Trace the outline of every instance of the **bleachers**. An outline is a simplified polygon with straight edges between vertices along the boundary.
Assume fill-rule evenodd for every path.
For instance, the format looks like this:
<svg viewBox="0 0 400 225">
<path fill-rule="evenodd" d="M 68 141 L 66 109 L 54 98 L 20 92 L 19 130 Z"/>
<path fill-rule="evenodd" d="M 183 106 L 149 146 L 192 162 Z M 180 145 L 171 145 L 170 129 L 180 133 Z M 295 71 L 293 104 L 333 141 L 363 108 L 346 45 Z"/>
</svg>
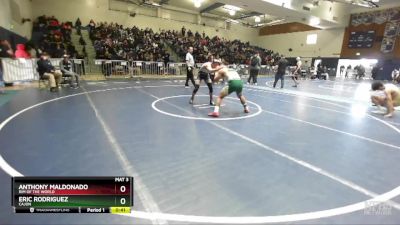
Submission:
<svg viewBox="0 0 400 225">
<path fill-rule="evenodd" d="M 198 33 L 181 33 L 175 30 L 162 31 L 158 33 L 149 28 L 143 29 L 139 29 L 138 27 L 126 28 L 119 24 L 102 22 L 90 30 L 90 36 L 93 42 L 94 47 L 96 51 L 96 59 L 103 59 L 124 60 L 133 61 L 137 60 L 146 61 L 162 61 L 162 58 L 166 51 L 163 44 L 167 44 L 170 48 L 174 50 L 174 54 L 178 55 L 182 62 L 188 46 L 194 46 L 194 54 L 197 62 L 205 62 L 209 54 L 213 54 L 226 60 L 231 63 L 238 64 L 249 64 L 249 59 L 255 52 L 259 52 L 264 64 L 267 64 L 270 60 L 279 56 L 279 54 L 267 49 L 251 45 L 247 41 L 246 43 L 239 40 L 235 40 L 231 41 L 217 36 L 211 38 L 203 34 L 203 36 Z"/>
<path fill-rule="evenodd" d="M 71 41 L 72 26 L 72 22 L 66 22 L 60 23 L 57 18 L 53 17 L 48 17 L 44 15 L 39 17 L 34 21 L 33 26 L 33 44 L 39 54 L 42 52 L 46 52 L 50 55 L 55 58 L 61 58 L 65 54 L 69 54 L 72 58 L 77 58 L 81 57 L 76 50 L 75 47 Z M 32 57 L 34 58 L 38 56 L 38 55 Z"/>
</svg>

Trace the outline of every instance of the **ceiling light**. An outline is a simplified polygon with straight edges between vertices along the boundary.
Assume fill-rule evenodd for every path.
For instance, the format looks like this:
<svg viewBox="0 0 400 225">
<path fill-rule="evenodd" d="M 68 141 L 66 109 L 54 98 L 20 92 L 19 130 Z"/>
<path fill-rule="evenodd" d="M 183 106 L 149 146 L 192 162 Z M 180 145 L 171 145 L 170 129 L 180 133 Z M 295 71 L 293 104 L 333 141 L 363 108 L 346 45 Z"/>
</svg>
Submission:
<svg viewBox="0 0 400 225">
<path fill-rule="evenodd" d="M 241 10 L 241 8 L 231 5 L 225 5 L 224 4 L 223 9 L 227 10 L 230 16 L 234 16 L 236 13 L 236 12 Z"/>
<path fill-rule="evenodd" d="M 229 5 L 228 5 L 224 5 L 223 8 L 227 10 L 239 11 L 242 9 L 238 7 L 237 6 Z"/>
<path fill-rule="evenodd" d="M 255 17 L 255 22 L 257 23 L 261 22 L 261 18 L 258 16 Z"/>
<path fill-rule="evenodd" d="M 255 27 L 260 27 L 265 25 L 265 23 L 259 23 L 255 25 L 253 26 Z"/>
<path fill-rule="evenodd" d="M 320 24 L 320 19 L 315 17 L 313 18 L 311 18 L 310 21 L 310 25 L 312 26 L 316 26 Z"/>
<path fill-rule="evenodd" d="M 239 24 L 240 22 L 236 20 L 231 19 L 227 19 L 226 22 L 231 22 L 232 23 Z"/>
<path fill-rule="evenodd" d="M 201 6 L 201 0 L 194 0 L 194 5 L 196 8 L 200 8 Z"/>
<path fill-rule="evenodd" d="M 271 25 L 285 21 L 285 19 L 277 19 L 279 20 L 274 20 L 268 23 L 265 24 L 267 25 Z"/>
</svg>

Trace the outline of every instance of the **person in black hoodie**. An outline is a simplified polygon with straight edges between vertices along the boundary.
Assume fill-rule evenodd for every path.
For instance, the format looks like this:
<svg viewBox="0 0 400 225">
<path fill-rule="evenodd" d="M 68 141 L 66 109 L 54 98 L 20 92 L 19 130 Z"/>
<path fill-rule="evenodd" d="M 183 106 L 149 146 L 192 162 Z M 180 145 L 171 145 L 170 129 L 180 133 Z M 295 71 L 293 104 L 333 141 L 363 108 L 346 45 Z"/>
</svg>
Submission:
<svg viewBox="0 0 400 225">
<path fill-rule="evenodd" d="M 288 65 L 289 67 L 289 63 L 288 60 L 283 56 L 285 55 L 281 55 L 281 57 L 276 66 L 277 67 L 277 71 L 275 75 L 275 79 L 274 81 L 273 88 L 275 88 L 277 84 L 278 80 L 281 80 L 281 88 L 285 87 L 284 86 L 284 78 Z"/>
<path fill-rule="evenodd" d="M 62 75 L 61 71 L 55 69 L 54 67 L 49 60 L 49 56 L 47 53 L 43 53 L 37 63 L 38 68 L 38 72 L 41 79 L 45 79 L 49 80 L 50 86 L 50 92 L 54 92 L 58 91 L 59 84 L 61 83 Z"/>
</svg>

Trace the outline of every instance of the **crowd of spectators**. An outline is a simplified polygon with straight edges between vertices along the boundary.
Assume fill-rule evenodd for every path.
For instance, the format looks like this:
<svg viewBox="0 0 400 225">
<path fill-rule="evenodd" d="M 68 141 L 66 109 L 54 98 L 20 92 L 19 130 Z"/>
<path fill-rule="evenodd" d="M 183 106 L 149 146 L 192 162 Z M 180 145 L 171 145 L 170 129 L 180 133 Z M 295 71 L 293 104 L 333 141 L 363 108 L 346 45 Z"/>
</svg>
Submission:
<svg viewBox="0 0 400 225">
<path fill-rule="evenodd" d="M 136 27 L 128 28 L 124 28 L 123 26 L 116 23 L 109 23 L 105 22 L 97 24 L 91 20 L 91 25 L 89 30 L 91 39 L 93 43 L 96 53 L 96 58 L 101 59 L 121 60 L 138 61 L 157 61 L 161 62 L 164 61 L 167 54 L 161 43 L 160 34 L 153 32 L 153 30 L 149 28 L 144 29 L 140 29 Z"/>
<path fill-rule="evenodd" d="M 36 32 L 40 34 L 38 46 L 32 46 L 29 42 L 27 45 L 28 49 L 33 47 L 37 50 L 36 55 L 32 55 L 32 57 L 38 57 L 42 52 L 46 52 L 53 58 L 62 58 L 66 54 L 70 55 L 73 57 L 79 58 L 78 54 L 74 46 L 71 41 L 71 35 L 73 26 L 71 22 L 60 23 L 58 19 L 53 16 L 49 17 L 44 15 L 39 17 L 34 21 L 33 26 L 33 32 Z"/>
<path fill-rule="evenodd" d="M 200 34 L 197 30 L 194 34 L 191 30 L 186 30 L 186 28 L 182 26 L 181 32 L 168 30 L 169 31 L 161 31 L 160 36 L 165 39 L 168 44 L 176 51 L 179 56 L 183 57 L 186 53 L 187 47 L 191 46 L 195 49 L 193 54 L 196 58 L 196 62 L 205 62 L 209 55 L 214 55 L 218 58 L 222 58 L 230 63 L 239 64 L 249 64 L 251 56 L 258 52 L 262 60 L 262 64 L 266 64 L 280 55 L 272 51 L 255 46 L 251 46 L 249 42 L 243 42 L 239 40 L 235 40 L 231 41 L 217 36 L 211 37 L 211 38 L 204 33 Z"/>
<path fill-rule="evenodd" d="M 250 64 L 250 60 L 251 56 L 258 52 L 263 64 L 268 64 L 279 56 L 278 53 L 252 45 L 248 42 L 243 42 L 239 40 L 229 40 L 217 36 L 209 37 L 205 33 L 193 32 L 183 27 L 180 31 L 174 30 L 162 30 L 158 33 L 149 28 L 141 29 L 135 26 L 131 28 L 126 28 L 116 23 L 112 23 L 103 22 L 97 23 L 91 20 L 87 26 L 90 36 L 96 52 L 96 58 L 101 59 L 139 61 L 155 61 L 167 63 L 169 60 L 169 56 L 162 44 L 166 43 L 183 59 L 188 47 L 193 45 L 195 60 L 200 63 L 205 62 L 210 54 L 223 59 L 230 63 L 241 64 Z M 34 31 L 39 31 L 43 34 L 40 40 L 36 57 L 42 52 L 47 52 L 52 58 L 60 58 L 66 54 L 76 58 L 80 58 L 85 56 L 79 57 L 74 47 L 71 42 L 71 34 L 73 26 L 71 22 L 60 23 L 54 16 L 49 17 L 41 16 L 34 23 Z M 82 23 L 78 17 L 74 25 L 79 35 Z M 85 55 L 85 42 L 82 36 L 79 41 L 83 48 L 83 52 Z M 27 45 L 28 52 L 31 46 Z"/>
<path fill-rule="evenodd" d="M 169 56 L 162 44 L 166 43 L 183 59 L 189 46 L 193 46 L 196 62 L 205 62 L 209 55 L 214 55 L 218 58 L 223 58 L 230 63 L 243 64 L 250 64 L 249 59 L 258 51 L 262 60 L 262 64 L 266 64 L 279 55 L 273 51 L 250 45 L 250 43 L 237 40 L 232 41 L 216 36 L 211 38 L 204 33 L 194 32 L 183 27 L 180 32 L 176 30 L 162 30 L 158 33 L 149 28 L 141 29 L 135 26 L 131 28 L 126 28 L 116 23 L 112 23 L 102 22 L 97 25 L 92 19 L 89 24 L 89 28 L 90 36 L 96 51 L 96 58 L 101 59 L 138 61 L 168 61 Z"/>
</svg>

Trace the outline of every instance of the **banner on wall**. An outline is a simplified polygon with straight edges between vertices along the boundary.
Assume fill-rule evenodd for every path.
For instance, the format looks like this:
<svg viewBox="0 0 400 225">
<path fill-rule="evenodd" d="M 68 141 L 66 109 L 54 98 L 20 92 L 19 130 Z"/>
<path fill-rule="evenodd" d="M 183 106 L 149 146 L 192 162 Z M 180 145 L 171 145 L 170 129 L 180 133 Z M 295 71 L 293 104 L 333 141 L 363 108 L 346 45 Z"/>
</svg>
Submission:
<svg viewBox="0 0 400 225">
<path fill-rule="evenodd" d="M 393 9 L 385 10 L 370 12 L 354 14 L 351 15 L 351 19 L 350 23 L 352 26 L 365 25 L 366 25 L 374 23 L 378 24 L 382 24 L 388 21 L 395 22 L 400 22 L 400 8 L 395 8 Z"/>
<path fill-rule="evenodd" d="M 375 11 L 374 19 L 374 23 L 378 24 L 382 24 L 386 22 L 388 20 L 388 16 L 387 11 L 377 11 L 376 13 Z"/>
<path fill-rule="evenodd" d="M 361 24 L 361 14 L 353 14 L 351 17 L 351 25 L 353 26 L 357 26 Z"/>
<path fill-rule="evenodd" d="M 369 12 L 362 14 L 361 19 L 362 17 L 362 24 L 368 25 L 373 23 L 374 21 L 374 13 L 372 12 Z"/>
<path fill-rule="evenodd" d="M 398 8 L 396 9 L 392 9 L 387 12 L 389 12 L 388 15 L 389 13 L 388 19 L 389 21 L 396 22 L 400 21 L 400 9 Z"/>
<path fill-rule="evenodd" d="M 387 37 L 393 37 L 397 36 L 398 31 L 399 23 L 395 22 L 389 22 L 386 24 L 384 36 Z"/>
<path fill-rule="evenodd" d="M 395 38 L 389 37 L 385 37 L 382 42 L 381 49 L 382 52 L 384 53 L 388 53 L 393 51 L 394 49 L 395 42 Z"/>
</svg>

